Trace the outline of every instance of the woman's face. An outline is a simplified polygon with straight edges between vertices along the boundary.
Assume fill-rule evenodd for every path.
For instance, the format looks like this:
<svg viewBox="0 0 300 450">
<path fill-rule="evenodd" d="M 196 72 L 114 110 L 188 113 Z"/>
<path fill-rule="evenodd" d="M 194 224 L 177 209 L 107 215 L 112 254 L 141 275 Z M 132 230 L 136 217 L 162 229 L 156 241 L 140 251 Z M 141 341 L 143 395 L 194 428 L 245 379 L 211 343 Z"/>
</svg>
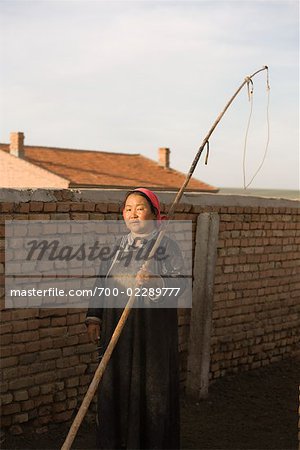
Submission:
<svg viewBox="0 0 300 450">
<path fill-rule="evenodd" d="M 137 194 L 130 194 L 127 199 L 125 205 L 123 213 L 126 225 L 129 230 L 137 234 L 145 234 L 152 231 L 154 227 L 154 220 L 156 220 L 156 216 L 154 215 L 148 202 L 145 198 Z"/>
</svg>

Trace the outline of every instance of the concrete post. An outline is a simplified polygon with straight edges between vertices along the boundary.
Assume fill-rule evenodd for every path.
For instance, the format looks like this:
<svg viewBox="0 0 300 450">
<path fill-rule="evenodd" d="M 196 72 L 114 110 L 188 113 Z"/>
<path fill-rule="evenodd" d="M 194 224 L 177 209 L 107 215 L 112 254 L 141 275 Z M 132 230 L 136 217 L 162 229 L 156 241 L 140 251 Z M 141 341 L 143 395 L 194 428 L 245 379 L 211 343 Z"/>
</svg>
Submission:
<svg viewBox="0 0 300 450">
<path fill-rule="evenodd" d="M 188 368 L 186 388 L 187 395 L 197 398 L 205 398 L 208 394 L 210 359 L 210 351 L 212 320 L 213 297 L 214 291 L 214 278 L 217 253 L 217 246 L 219 230 L 219 215 L 216 213 L 203 213 L 198 216 L 197 223 L 193 278 L 193 294 L 188 355 Z"/>
</svg>

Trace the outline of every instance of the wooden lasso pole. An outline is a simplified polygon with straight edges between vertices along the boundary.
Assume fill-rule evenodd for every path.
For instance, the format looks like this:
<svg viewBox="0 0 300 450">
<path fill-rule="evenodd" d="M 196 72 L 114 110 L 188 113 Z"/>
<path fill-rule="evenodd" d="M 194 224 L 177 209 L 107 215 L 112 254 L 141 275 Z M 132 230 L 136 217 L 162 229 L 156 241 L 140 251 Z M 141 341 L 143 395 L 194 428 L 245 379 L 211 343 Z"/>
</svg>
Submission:
<svg viewBox="0 0 300 450">
<path fill-rule="evenodd" d="M 134 290 L 125 307 L 104 354 L 95 372 L 94 376 L 75 418 L 71 426 L 67 436 L 60 450 L 69 450 L 76 436 L 78 430 L 88 410 L 90 404 L 96 392 L 97 388 L 109 361 L 123 329 L 133 305 L 135 299 Z M 210 137 L 227 110 L 242 89 L 247 84 L 252 83 L 252 78 L 257 74 L 269 68 L 265 66 L 246 78 L 233 95 L 217 118 L 201 144 L 183 184 L 177 194 L 172 204 L 168 213 L 169 220 L 173 215 L 175 210 L 183 194 L 186 187 L 192 176 L 202 153 L 205 147 L 208 143 Z M 167 225 L 163 225 L 158 235 L 155 243 L 148 257 L 148 261 L 153 257 L 162 239 L 166 232 Z M 146 268 L 147 262 L 144 265 Z"/>
</svg>

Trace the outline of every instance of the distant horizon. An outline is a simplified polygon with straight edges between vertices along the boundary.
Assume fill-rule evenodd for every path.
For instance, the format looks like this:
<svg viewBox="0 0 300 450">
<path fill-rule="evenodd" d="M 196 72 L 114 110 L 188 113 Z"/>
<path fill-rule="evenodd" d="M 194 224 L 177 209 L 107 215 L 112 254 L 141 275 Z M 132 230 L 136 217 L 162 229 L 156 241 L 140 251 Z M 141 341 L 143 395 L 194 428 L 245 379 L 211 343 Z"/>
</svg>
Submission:
<svg viewBox="0 0 300 450">
<path fill-rule="evenodd" d="M 226 187 L 228 186 L 224 187 L 219 187 L 219 189 L 230 189 L 243 190 L 246 192 L 251 190 L 260 191 L 287 191 L 296 192 L 300 192 L 298 189 L 289 189 L 281 188 L 283 189 L 273 188 L 254 188 L 248 187 L 250 188 L 245 189 L 238 187 L 230 186 Z"/>
<path fill-rule="evenodd" d="M 245 196 L 249 195 L 265 197 L 283 197 L 289 199 L 296 200 L 300 201 L 300 191 L 296 189 L 275 189 L 253 188 L 247 188 L 246 190 L 242 188 L 226 187 L 219 187 L 218 193 L 221 194 L 245 195 Z"/>
</svg>

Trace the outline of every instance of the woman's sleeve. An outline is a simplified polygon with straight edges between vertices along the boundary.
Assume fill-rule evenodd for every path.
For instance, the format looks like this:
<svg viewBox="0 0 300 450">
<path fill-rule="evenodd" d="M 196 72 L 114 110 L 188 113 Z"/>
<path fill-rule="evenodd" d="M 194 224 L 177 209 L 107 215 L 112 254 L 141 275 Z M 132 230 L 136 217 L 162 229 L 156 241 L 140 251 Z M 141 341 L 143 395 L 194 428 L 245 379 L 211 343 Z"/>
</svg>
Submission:
<svg viewBox="0 0 300 450">
<path fill-rule="evenodd" d="M 85 322 L 86 324 L 93 323 L 101 323 L 102 318 L 103 310 L 101 303 L 101 296 L 97 295 L 100 291 L 100 288 L 103 288 L 105 283 L 105 278 L 99 274 L 94 285 L 92 289 L 93 293 L 89 300 L 89 307 L 87 311 Z"/>
<path fill-rule="evenodd" d="M 103 306 L 104 296 L 100 294 L 103 292 L 103 288 L 105 288 L 105 284 L 106 278 L 114 263 L 118 254 L 118 251 L 114 257 L 110 258 L 106 261 L 102 261 L 99 270 L 98 275 L 92 290 L 93 294 L 89 300 L 89 307 L 87 311 L 85 323 L 87 324 L 92 322 L 95 323 L 101 323 L 103 314 Z M 121 239 L 117 242 L 116 247 L 119 248 L 123 241 L 123 239 Z"/>
<path fill-rule="evenodd" d="M 105 282 L 107 273 L 109 268 L 111 264 L 111 260 L 107 261 L 101 261 L 101 265 L 98 272 L 98 275 L 93 286 L 92 291 L 93 293 L 89 300 L 89 307 L 87 311 L 85 323 L 87 324 L 92 322 L 95 323 L 101 323 L 103 312 L 103 296 L 101 293 L 105 287 Z"/>
</svg>

